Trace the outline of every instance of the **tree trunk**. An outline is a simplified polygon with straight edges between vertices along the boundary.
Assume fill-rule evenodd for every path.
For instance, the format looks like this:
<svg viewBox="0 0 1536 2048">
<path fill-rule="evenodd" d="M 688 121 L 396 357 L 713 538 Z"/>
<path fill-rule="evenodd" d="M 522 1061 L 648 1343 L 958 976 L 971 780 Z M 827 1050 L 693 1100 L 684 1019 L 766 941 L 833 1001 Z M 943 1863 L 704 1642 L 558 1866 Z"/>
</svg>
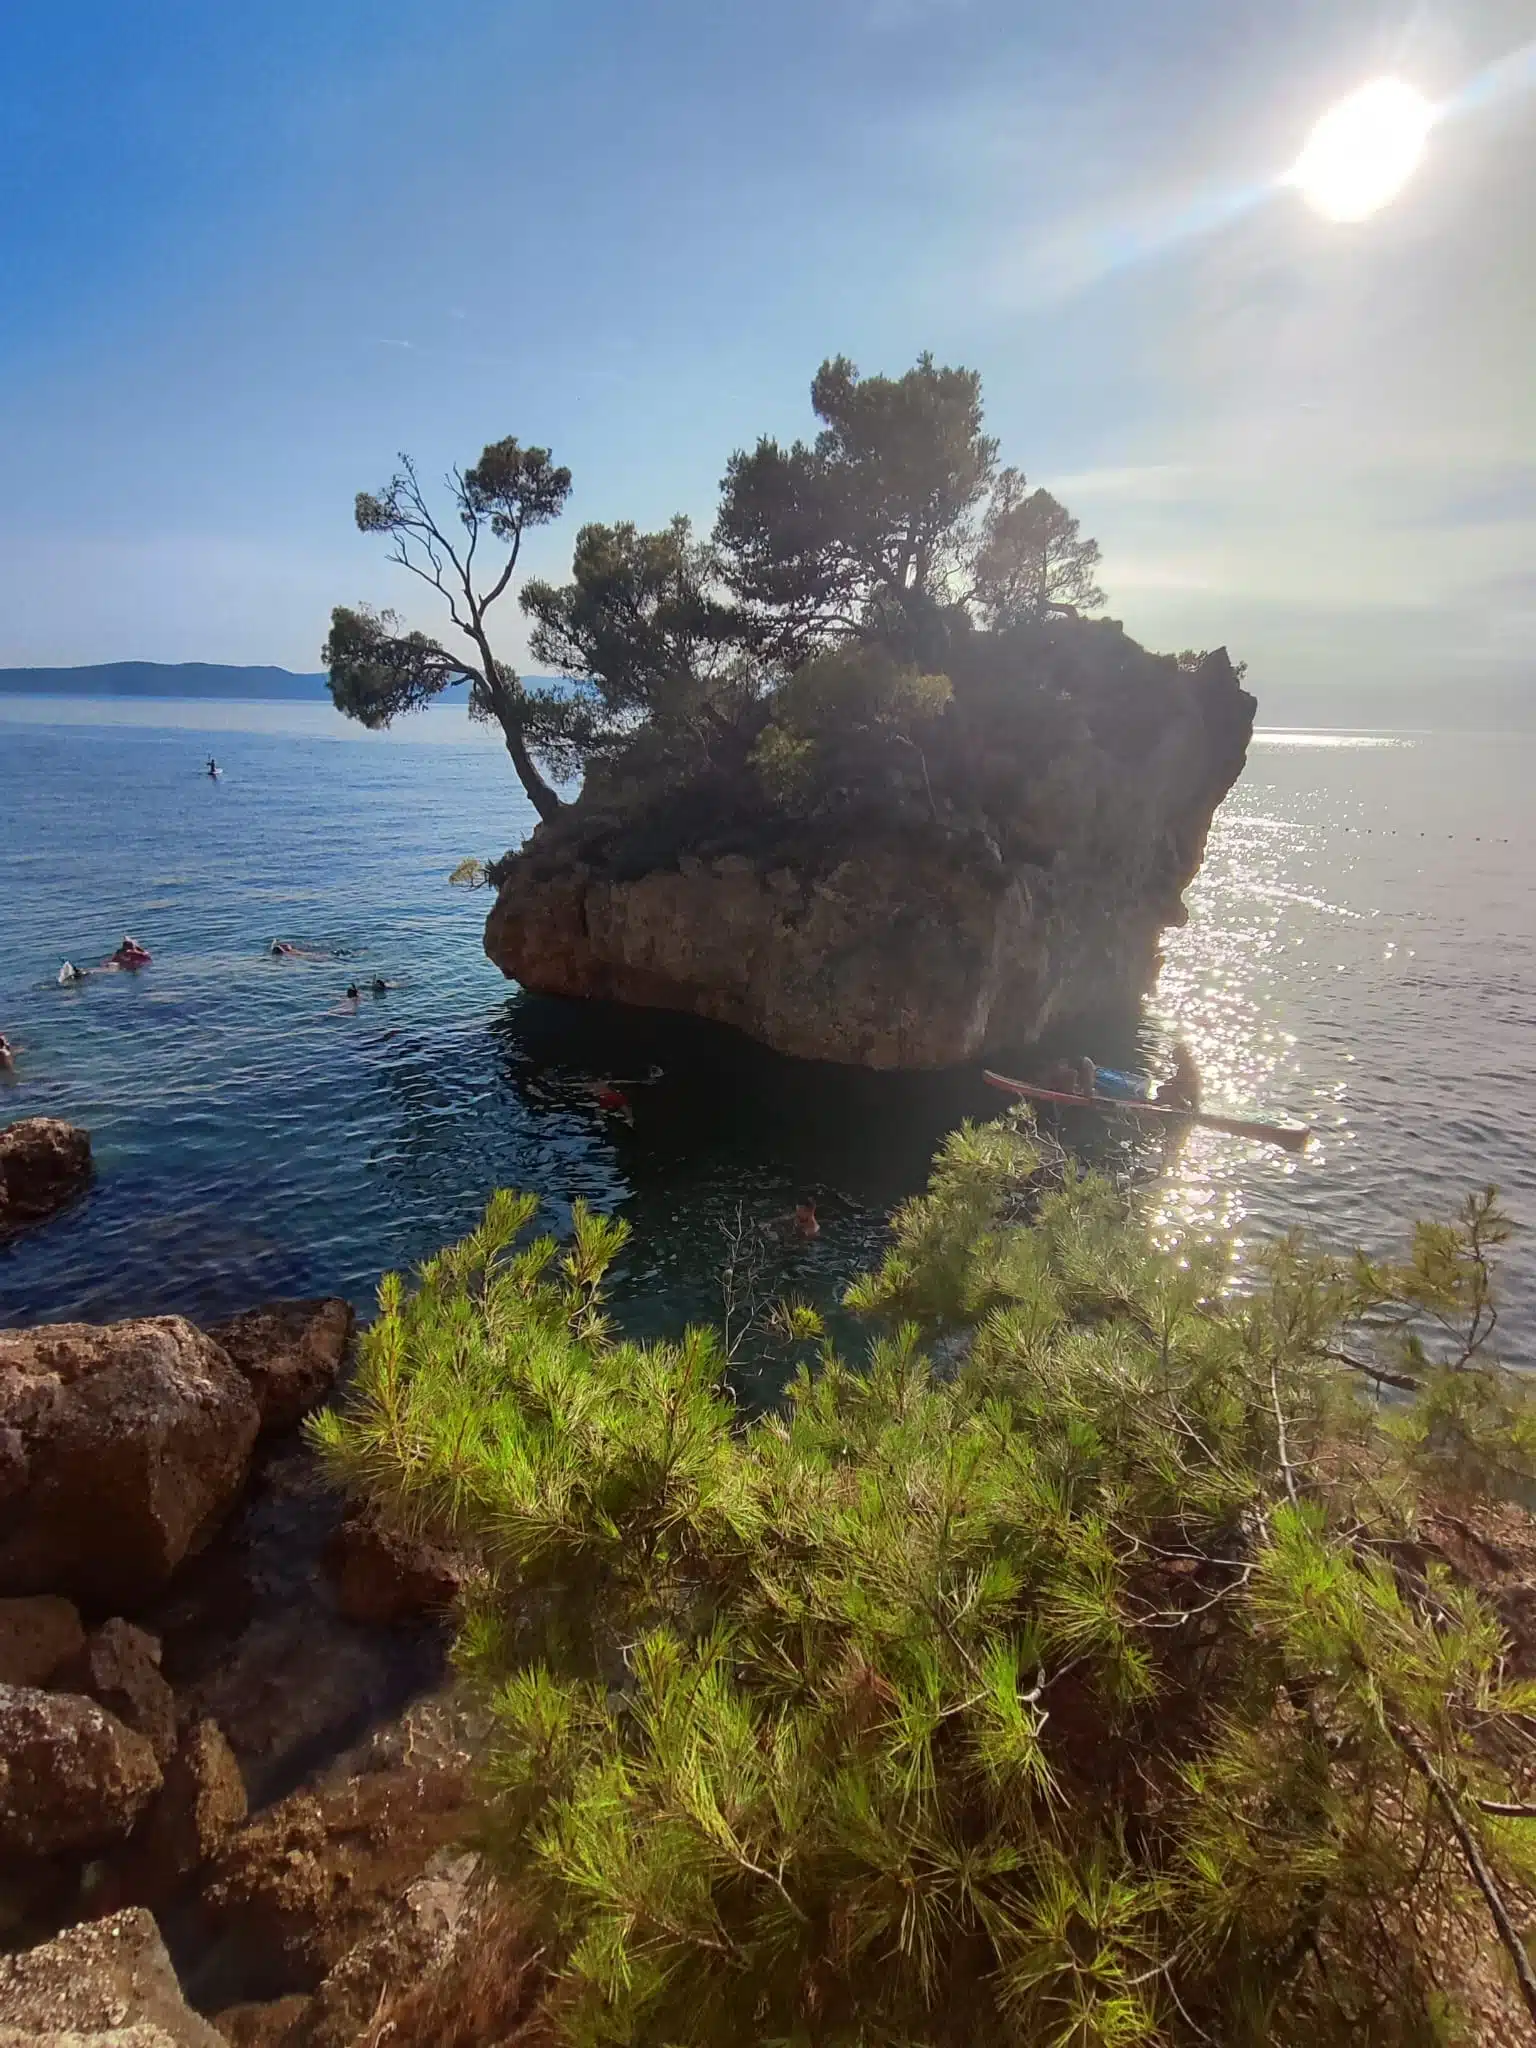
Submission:
<svg viewBox="0 0 1536 2048">
<path fill-rule="evenodd" d="M 515 717 L 503 716 L 498 712 L 507 750 L 519 779 L 542 822 L 550 822 L 565 808 L 562 800 L 542 775 L 528 752 Z"/>
<path fill-rule="evenodd" d="M 527 749 L 515 701 L 498 678 L 489 683 L 487 694 L 492 709 L 502 729 L 506 747 L 520 782 L 542 822 L 551 822 L 565 805 L 540 772 Z M 496 670 L 492 655 L 482 639 L 481 644 L 488 678 L 496 678 Z"/>
</svg>

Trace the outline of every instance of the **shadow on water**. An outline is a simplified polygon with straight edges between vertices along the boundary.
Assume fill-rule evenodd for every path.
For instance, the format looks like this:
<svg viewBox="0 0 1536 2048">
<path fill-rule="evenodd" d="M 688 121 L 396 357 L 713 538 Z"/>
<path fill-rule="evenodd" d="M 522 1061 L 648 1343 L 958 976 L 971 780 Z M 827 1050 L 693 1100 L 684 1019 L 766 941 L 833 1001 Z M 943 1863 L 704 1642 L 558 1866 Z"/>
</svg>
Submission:
<svg viewBox="0 0 1536 2048">
<path fill-rule="evenodd" d="M 726 1234 L 740 1226 L 762 1243 L 765 1283 L 829 1306 L 850 1276 L 880 1256 L 889 1211 L 923 1185 L 934 1149 L 962 1117 L 995 1114 L 1000 1104 L 974 1068 L 919 1074 L 878 1073 L 782 1057 L 721 1026 L 685 1016 L 524 996 L 511 1001 L 492 1027 L 509 1086 L 531 1114 L 598 1124 L 612 1150 L 614 1208 L 632 1224 L 633 1240 L 614 1276 L 615 1309 L 633 1335 L 653 1336 L 719 1313 L 719 1272 L 727 1254 Z M 815 1199 L 822 1231 L 810 1244 L 772 1228 L 806 1197 Z M 610 1079 L 623 1084 L 633 1120 L 601 1110 L 595 1085 Z"/>
</svg>

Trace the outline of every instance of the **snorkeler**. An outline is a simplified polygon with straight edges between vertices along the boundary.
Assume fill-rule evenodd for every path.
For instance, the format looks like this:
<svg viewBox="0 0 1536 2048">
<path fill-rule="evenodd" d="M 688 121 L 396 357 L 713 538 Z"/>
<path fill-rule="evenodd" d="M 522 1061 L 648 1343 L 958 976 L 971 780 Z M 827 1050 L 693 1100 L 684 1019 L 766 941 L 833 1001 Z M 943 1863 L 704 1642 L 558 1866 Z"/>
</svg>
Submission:
<svg viewBox="0 0 1536 2048">
<path fill-rule="evenodd" d="M 62 964 L 57 977 L 58 985 L 70 985 L 82 982 L 90 971 L 78 967 L 67 958 Z"/>
</svg>

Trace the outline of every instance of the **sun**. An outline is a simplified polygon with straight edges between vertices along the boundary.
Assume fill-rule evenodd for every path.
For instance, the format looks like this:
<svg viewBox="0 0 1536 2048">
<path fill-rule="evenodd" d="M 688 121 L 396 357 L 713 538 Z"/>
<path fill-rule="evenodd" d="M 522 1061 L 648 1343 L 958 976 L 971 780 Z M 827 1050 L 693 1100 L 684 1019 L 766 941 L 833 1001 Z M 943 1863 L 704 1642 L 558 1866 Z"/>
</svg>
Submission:
<svg viewBox="0 0 1536 2048">
<path fill-rule="evenodd" d="M 1360 221 L 1375 212 L 1398 194 L 1420 161 L 1436 112 L 1430 102 L 1410 85 L 1391 77 L 1367 82 L 1330 109 L 1316 124 L 1288 178 L 1317 213 L 1336 222 Z"/>
</svg>

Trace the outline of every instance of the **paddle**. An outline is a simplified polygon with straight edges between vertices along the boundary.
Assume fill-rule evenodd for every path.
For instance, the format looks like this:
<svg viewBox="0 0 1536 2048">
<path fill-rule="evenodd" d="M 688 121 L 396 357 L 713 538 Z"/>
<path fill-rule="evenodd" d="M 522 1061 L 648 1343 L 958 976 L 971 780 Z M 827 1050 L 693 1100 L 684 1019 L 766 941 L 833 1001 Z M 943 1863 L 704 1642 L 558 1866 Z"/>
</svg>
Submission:
<svg viewBox="0 0 1536 2048">
<path fill-rule="evenodd" d="M 1312 1135 L 1310 1127 L 1279 1124 L 1190 1111 L 1136 1099 L 1081 1095 L 1051 1090 L 984 1070 L 984 1078 L 990 1085 L 1024 1098 L 1084 1108 L 1124 1112 L 1150 1119 L 1196 1124 L 1232 1135 L 1273 1143 L 1292 1153 L 1301 1153 Z"/>
</svg>

